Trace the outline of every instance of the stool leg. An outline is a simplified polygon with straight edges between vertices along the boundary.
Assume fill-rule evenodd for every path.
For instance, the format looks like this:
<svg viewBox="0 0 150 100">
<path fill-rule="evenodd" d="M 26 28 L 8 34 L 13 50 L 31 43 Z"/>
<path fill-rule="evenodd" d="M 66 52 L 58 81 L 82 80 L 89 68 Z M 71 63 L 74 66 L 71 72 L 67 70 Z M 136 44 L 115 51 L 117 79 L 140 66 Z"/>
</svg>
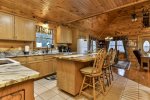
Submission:
<svg viewBox="0 0 150 100">
<path fill-rule="evenodd" d="M 111 72 L 110 67 L 109 65 L 108 69 L 109 81 L 110 86 L 111 84 Z"/>
<path fill-rule="evenodd" d="M 105 85 L 105 78 L 104 74 L 101 75 L 103 79 L 103 86 L 104 92 L 106 92 Z"/>
<path fill-rule="evenodd" d="M 111 72 L 112 82 L 114 79 L 112 69 L 112 65 L 111 65 L 110 69 L 111 67 L 110 71 L 111 69 Z"/>
<path fill-rule="evenodd" d="M 103 95 L 105 91 L 106 91 L 103 83 L 100 78 L 101 77 L 98 78 L 100 86 L 102 90 Z"/>
<path fill-rule="evenodd" d="M 93 100 L 96 100 L 95 87 L 95 77 L 93 77 Z"/>
<path fill-rule="evenodd" d="M 109 81 L 108 76 L 106 70 L 104 72 L 105 77 L 106 75 L 107 84 L 109 87 Z"/>
<path fill-rule="evenodd" d="M 81 95 L 81 94 L 83 87 L 83 86 L 85 82 L 86 76 L 84 76 L 83 81 L 81 86 L 79 95 Z"/>
</svg>

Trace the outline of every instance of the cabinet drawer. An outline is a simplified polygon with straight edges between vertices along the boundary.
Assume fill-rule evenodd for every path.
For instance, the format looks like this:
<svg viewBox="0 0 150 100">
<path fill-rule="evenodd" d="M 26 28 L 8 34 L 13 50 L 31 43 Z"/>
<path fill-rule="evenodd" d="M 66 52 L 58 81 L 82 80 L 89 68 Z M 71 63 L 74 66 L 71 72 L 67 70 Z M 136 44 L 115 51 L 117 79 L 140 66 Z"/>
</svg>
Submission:
<svg viewBox="0 0 150 100">
<path fill-rule="evenodd" d="M 25 64 L 27 61 L 26 57 L 19 57 L 15 58 L 10 58 L 17 61 L 21 63 L 21 64 Z"/>
<path fill-rule="evenodd" d="M 30 62 L 38 61 L 42 61 L 43 60 L 43 56 L 34 56 L 30 57 L 27 57 L 27 61 Z"/>
</svg>

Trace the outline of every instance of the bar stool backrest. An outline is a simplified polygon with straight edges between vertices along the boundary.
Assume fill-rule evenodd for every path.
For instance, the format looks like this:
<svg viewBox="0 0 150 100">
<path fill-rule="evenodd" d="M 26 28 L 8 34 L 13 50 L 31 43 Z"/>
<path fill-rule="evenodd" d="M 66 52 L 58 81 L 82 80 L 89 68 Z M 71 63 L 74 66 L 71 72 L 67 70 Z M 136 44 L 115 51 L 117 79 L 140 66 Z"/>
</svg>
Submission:
<svg viewBox="0 0 150 100">
<path fill-rule="evenodd" d="M 101 73 L 102 71 L 102 67 L 104 63 L 104 61 L 106 54 L 106 50 L 105 49 L 101 49 L 100 51 L 99 49 L 98 55 L 97 53 L 96 57 L 94 61 L 92 73 Z"/>
<path fill-rule="evenodd" d="M 115 48 L 112 53 L 112 57 L 110 62 L 112 66 L 115 62 L 116 52 Z"/>
<path fill-rule="evenodd" d="M 104 66 L 103 67 L 109 66 L 111 63 L 113 53 L 113 49 L 110 49 L 106 56 L 104 63 Z"/>
</svg>

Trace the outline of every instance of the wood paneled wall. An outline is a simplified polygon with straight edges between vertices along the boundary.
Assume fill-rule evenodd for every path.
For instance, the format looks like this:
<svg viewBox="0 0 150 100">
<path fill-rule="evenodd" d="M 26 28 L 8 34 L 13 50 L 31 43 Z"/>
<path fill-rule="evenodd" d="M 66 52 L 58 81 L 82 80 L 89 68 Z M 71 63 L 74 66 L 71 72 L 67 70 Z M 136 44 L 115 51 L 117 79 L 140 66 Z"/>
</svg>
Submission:
<svg viewBox="0 0 150 100">
<path fill-rule="evenodd" d="M 33 42 L 29 42 L 19 41 L 5 40 L 0 40 L 0 51 L 14 50 L 24 50 L 25 45 L 29 45 L 31 50 L 32 48 L 33 50 Z"/>
<path fill-rule="evenodd" d="M 131 16 L 129 15 L 119 15 L 118 17 L 114 18 L 114 19 L 107 28 L 105 28 L 104 32 L 101 38 L 103 39 L 107 36 L 120 36 L 127 35 L 129 39 L 129 40 L 134 41 L 136 41 L 136 46 L 128 46 L 127 50 L 128 50 L 129 59 L 134 67 L 135 65 L 136 67 L 137 62 L 136 58 L 133 53 L 134 48 L 135 49 L 140 49 L 138 48 L 142 49 L 142 41 L 139 40 L 139 36 L 141 37 L 145 35 L 148 36 L 150 36 L 150 28 L 144 28 L 142 23 L 142 19 L 141 12 L 139 12 L 138 14 L 137 12 L 138 18 L 136 22 L 132 22 L 131 20 Z"/>
</svg>

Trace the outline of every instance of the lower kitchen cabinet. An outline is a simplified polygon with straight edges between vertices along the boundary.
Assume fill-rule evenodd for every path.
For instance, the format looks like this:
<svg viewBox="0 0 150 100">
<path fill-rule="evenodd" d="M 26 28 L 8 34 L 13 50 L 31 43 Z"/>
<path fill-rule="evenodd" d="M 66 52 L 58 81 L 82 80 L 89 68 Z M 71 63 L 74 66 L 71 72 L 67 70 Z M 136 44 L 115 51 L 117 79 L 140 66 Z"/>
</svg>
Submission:
<svg viewBox="0 0 150 100">
<path fill-rule="evenodd" d="M 43 69 L 42 66 L 42 62 L 30 62 L 26 64 L 26 68 L 27 67 L 36 71 L 40 73 L 40 77 L 43 76 L 42 69 Z"/>
<path fill-rule="evenodd" d="M 57 61 L 55 57 L 53 60 L 53 72 L 56 73 L 57 67 Z"/>
<path fill-rule="evenodd" d="M 25 94 L 24 96 L 25 93 L 22 89 L 21 91 L 15 92 L 7 95 L 1 98 L 0 100 L 25 100 Z"/>
<path fill-rule="evenodd" d="M 41 71 L 43 72 L 40 72 L 44 75 L 48 75 L 53 73 L 53 60 L 47 60 L 43 61 L 43 66 Z"/>
<path fill-rule="evenodd" d="M 52 57 L 54 56 L 45 55 L 43 56 L 34 56 L 24 57 L 20 57 L 10 58 L 20 62 L 22 65 L 34 70 L 39 72 L 40 73 L 40 77 L 46 76 L 51 74 L 56 73 L 56 67 L 57 65 L 56 66 L 57 62 L 56 64 L 56 58 Z"/>
<path fill-rule="evenodd" d="M 7 87 L 1 88 L 0 89 L 0 100 L 35 100 L 34 95 L 34 87 L 33 80 L 28 80 L 30 81 L 26 81 L 12 85 Z"/>
</svg>

